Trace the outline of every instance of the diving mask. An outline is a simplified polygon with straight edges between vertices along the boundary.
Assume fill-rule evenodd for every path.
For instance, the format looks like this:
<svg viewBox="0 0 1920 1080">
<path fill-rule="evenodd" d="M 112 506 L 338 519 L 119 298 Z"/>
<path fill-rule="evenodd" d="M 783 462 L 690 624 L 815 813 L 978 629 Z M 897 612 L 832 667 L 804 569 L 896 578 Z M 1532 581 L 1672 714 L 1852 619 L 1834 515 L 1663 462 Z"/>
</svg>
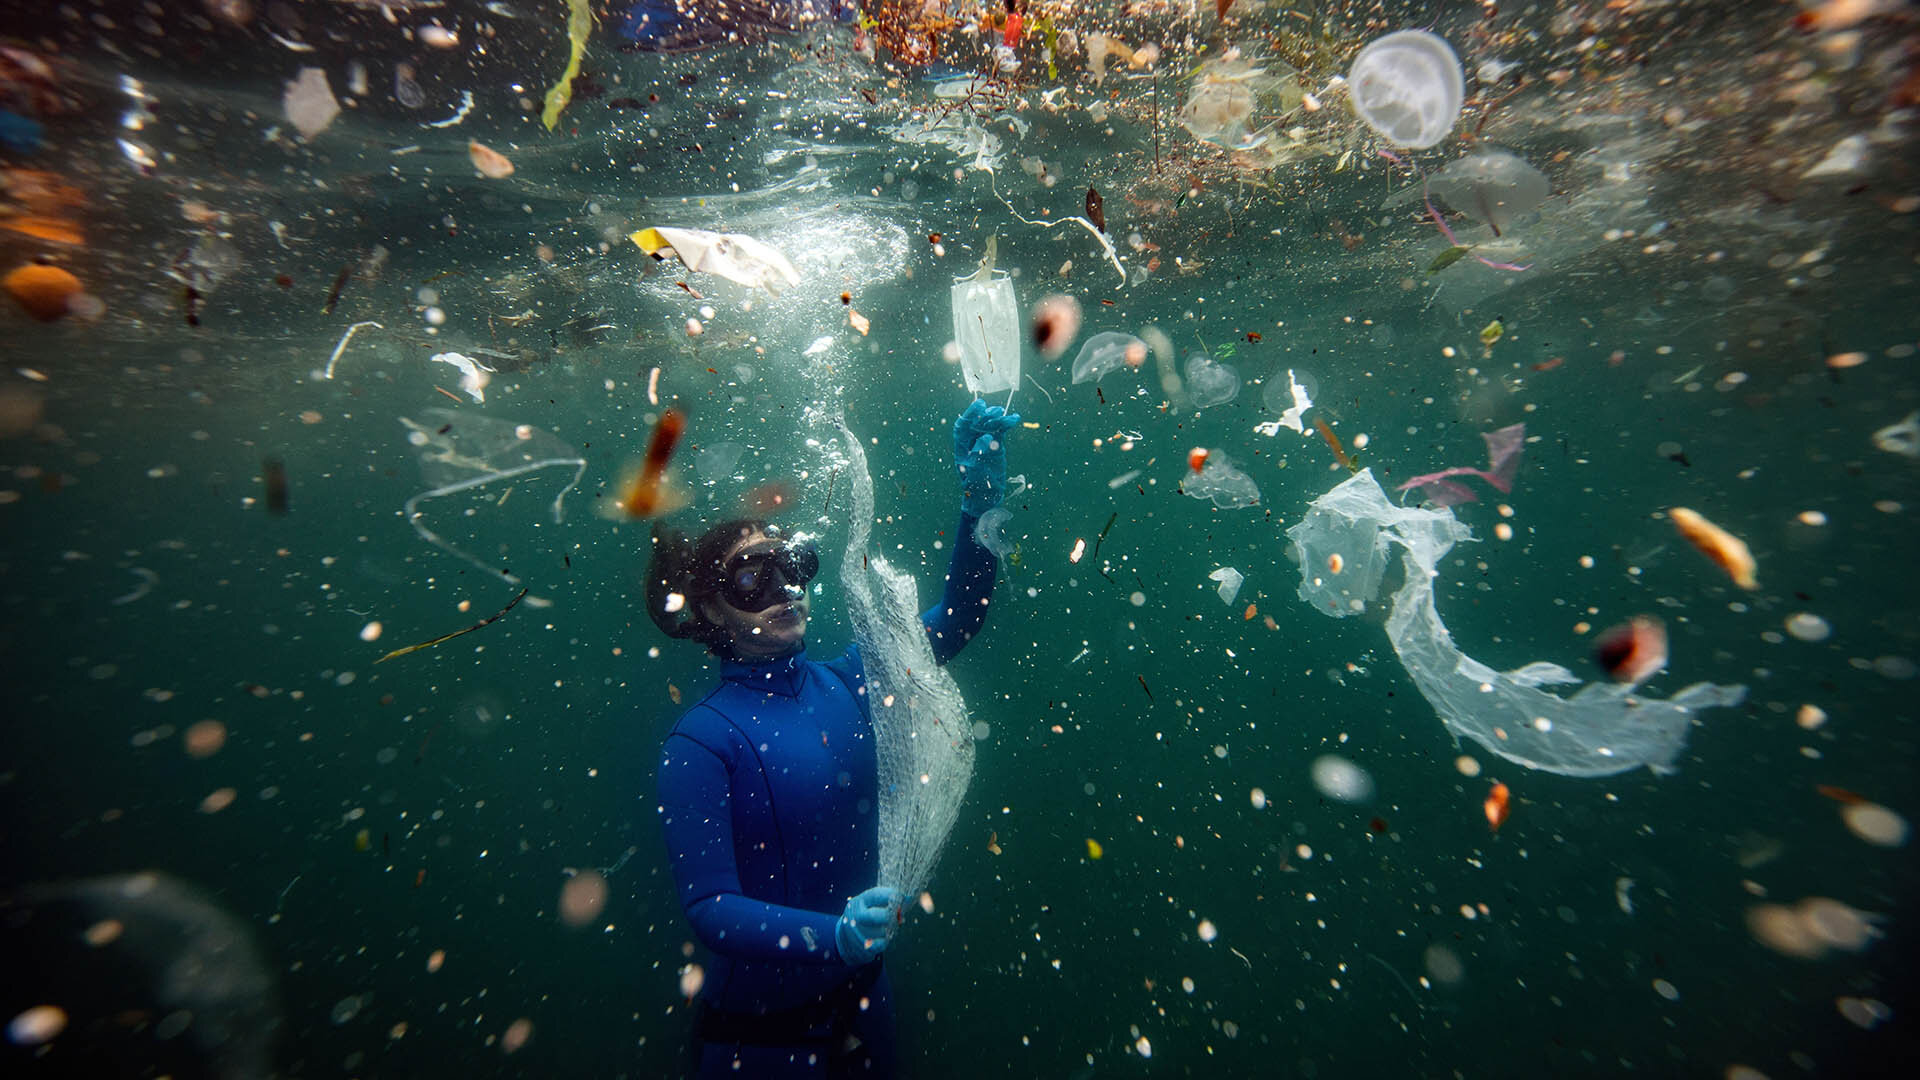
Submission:
<svg viewBox="0 0 1920 1080">
<path fill-rule="evenodd" d="M 806 584 L 819 572 L 818 549 L 809 537 L 797 536 L 789 540 L 776 540 L 751 548 L 736 555 L 723 566 L 717 593 L 736 610 L 754 613 L 782 603 L 789 603 L 799 598 Z"/>
</svg>

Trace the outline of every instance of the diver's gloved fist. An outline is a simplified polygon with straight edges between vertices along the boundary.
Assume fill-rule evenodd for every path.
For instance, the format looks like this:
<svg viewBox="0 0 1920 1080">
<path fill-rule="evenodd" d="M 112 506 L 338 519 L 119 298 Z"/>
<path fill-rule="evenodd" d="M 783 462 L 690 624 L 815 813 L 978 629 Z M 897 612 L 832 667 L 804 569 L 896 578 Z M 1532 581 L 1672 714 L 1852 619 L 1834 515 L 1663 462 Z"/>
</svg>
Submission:
<svg viewBox="0 0 1920 1080">
<path fill-rule="evenodd" d="M 890 944 L 898 924 L 898 914 L 904 898 L 897 890 L 884 886 L 875 886 L 850 899 L 836 926 L 835 942 L 838 953 L 843 962 L 856 967 L 871 961 Z"/>
<path fill-rule="evenodd" d="M 1002 503 L 1006 481 L 1005 437 L 1022 422 L 1019 415 L 976 398 L 955 421 L 954 430 L 956 466 L 961 480 L 963 512 L 977 517 Z"/>
</svg>

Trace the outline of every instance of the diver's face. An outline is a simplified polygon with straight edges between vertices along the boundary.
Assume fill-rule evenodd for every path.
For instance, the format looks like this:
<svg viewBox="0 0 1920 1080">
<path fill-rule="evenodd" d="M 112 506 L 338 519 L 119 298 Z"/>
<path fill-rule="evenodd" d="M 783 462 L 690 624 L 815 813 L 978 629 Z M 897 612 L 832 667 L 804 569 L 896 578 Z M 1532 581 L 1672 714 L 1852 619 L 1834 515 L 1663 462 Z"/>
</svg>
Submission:
<svg viewBox="0 0 1920 1080">
<path fill-rule="evenodd" d="M 786 655 L 803 646 L 809 607 L 808 596 L 803 588 L 794 590 L 791 599 L 776 603 L 757 611 L 742 611 L 718 597 L 703 601 L 703 612 L 710 621 L 726 630 L 732 640 L 734 656 L 743 660 L 764 660 Z M 722 564 L 730 566 L 743 554 L 777 545 L 782 542 L 756 531 L 743 538 L 728 551 Z"/>
</svg>

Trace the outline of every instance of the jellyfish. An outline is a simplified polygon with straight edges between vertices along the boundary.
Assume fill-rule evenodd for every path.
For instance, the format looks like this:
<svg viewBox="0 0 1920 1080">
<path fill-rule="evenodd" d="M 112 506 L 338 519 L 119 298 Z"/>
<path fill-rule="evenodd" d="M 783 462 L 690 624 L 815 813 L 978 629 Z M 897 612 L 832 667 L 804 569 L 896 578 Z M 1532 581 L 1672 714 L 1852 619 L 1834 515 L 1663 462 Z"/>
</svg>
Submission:
<svg viewBox="0 0 1920 1080">
<path fill-rule="evenodd" d="M 1139 367 L 1147 360 L 1148 348 L 1144 341 L 1131 335 L 1117 332 L 1105 332 L 1093 336 L 1083 346 L 1072 365 L 1072 381 L 1076 384 L 1097 380 L 1110 371 L 1122 366 Z"/>
<path fill-rule="evenodd" d="M 1550 194 L 1550 184 L 1544 175 L 1511 153 L 1494 148 L 1458 159 L 1432 176 L 1429 185 L 1448 205 L 1487 224 L 1497 237 L 1515 219 L 1537 208 Z"/>
<path fill-rule="evenodd" d="M 974 538 L 997 558 L 1005 559 L 1014 547 L 1014 542 L 1008 529 L 1012 513 L 1004 507 L 994 507 L 981 516 L 974 529 Z"/>
<path fill-rule="evenodd" d="M 1236 509 L 1255 505 L 1259 501 L 1260 493 L 1253 479 L 1230 463 L 1225 454 L 1215 451 L 1208 455 L 1201 470 L 1186 477 L 1182 486 L 1185 493 L 1192 497 L 1211 500 L 1218 509 Z"/>
<path fill-rule="evenodd" d="M 1237 395 L 1240 387 L 1240 376 L 1231 365 L 1214 360 L 1203 352 L 1189 355 L 1185 368 L 1186 388 L 1196 408 L 1204 408 L 1229 402 Z"/>
<path fill-rule="evenodd" d="M 1369 126 L 1395 145 L 1417 150 L 1434 146 L 1447 137 L 1459 115 L 1464 95 L 1464 79 L 1459 60 L 1446 40 L 1420 29 L 1393 32 L 1369 43 L 1355 58 L 1347 75 L 1355 109 Z"/>
</svg>

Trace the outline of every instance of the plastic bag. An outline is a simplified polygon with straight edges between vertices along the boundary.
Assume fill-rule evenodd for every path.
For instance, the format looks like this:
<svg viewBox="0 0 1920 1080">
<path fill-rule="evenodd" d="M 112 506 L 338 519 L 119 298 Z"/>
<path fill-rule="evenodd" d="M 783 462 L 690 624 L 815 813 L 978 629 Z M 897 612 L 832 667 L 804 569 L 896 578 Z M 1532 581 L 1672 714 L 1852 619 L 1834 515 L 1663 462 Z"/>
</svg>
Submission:
<svg viewBox="0 0 1920 1080">
<path fill-rule="evenodd" d="M 1377 592 L 1391 545 L 1400 546 L 1405 581 L 1395 595 L 1387 624 L 1388 636 L 1405 669 L 1455 738 L 1468 737 L 1495 755 L 1525 767 L 1576 777 L 1607 776 L 1645 765 L 1658 773 L 1672 771 L 1698 709 L 1737 704 L 1745 698 L 1745 687 L 1696 683 L 1663 700 L 1640 694 L 1633 686 L 1602 682 L 1589 683 L 1567 698 L 1545 688 L 1582 682 L 1558 664 L 1538 660 L 1508 672 L 1497 671 L 1460 652 L 1438 615 L 1433 586 L 1439 564 L 1455 543 L 1472 535 L 1448 510 L 1395 507 L 1367 469 L 1315 500 L 1305 518 L 1287 532 L 1303 572 L 1299 595 L 1324 613 L 1339 617 L 1361 612 Z"/>
</svg>

